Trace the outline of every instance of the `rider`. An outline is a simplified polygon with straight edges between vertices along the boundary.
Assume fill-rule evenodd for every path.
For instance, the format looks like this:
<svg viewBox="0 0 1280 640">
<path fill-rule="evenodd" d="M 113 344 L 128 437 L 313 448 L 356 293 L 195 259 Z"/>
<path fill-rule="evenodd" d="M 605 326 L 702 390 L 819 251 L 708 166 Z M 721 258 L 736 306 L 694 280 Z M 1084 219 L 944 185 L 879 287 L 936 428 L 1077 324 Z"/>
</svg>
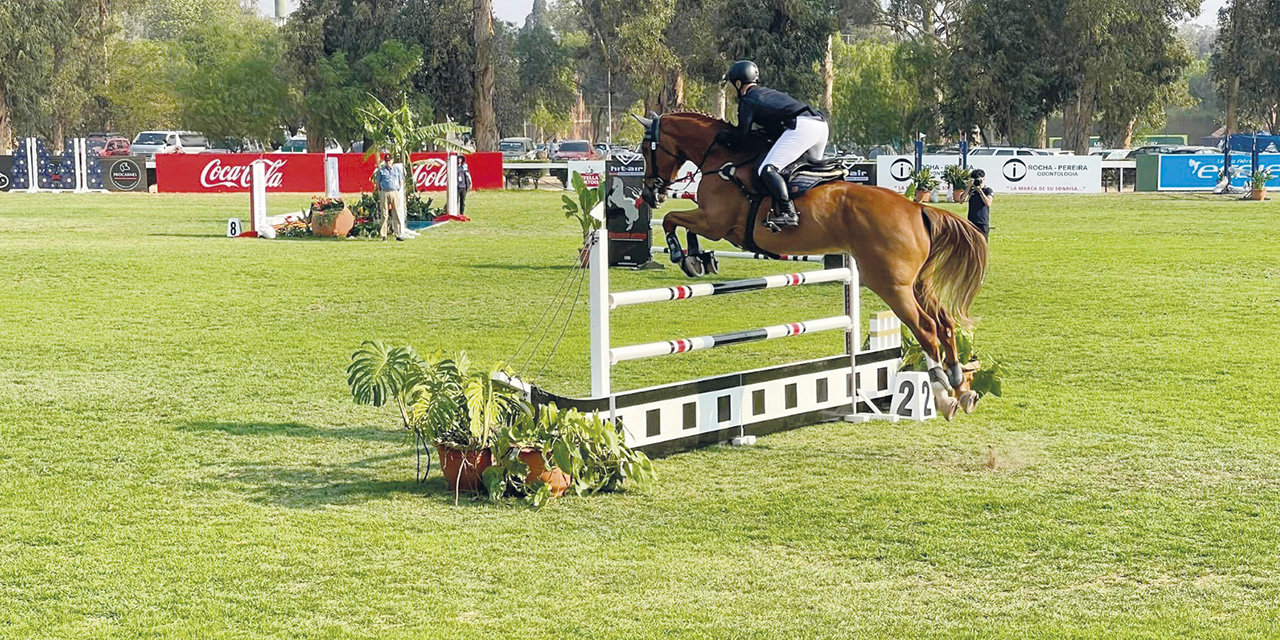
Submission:
<svg viewBox="0 0 1280 640">
<path fill-rule="evenodd" d="M 787 183 L 780 171 L 805 155 L 812 161 L 821 161 L 829 135 L 829 129 L 824 115 L 817 109 L 782 92 L 758 85 L 759 69 L 753 61 L 741 60 L 733 63 L 724 76 L 724 80 L 735 87 L 738 97 L 738 125 L 734 131 L 739 138 L 753 133 L 753 128 L 773 145 L 759 165 L 758 174 L 772 197 L 773 207 L 767 222 L 773 228 L 798 226 L 798 216 L 789 195 Z"/>
</svg>

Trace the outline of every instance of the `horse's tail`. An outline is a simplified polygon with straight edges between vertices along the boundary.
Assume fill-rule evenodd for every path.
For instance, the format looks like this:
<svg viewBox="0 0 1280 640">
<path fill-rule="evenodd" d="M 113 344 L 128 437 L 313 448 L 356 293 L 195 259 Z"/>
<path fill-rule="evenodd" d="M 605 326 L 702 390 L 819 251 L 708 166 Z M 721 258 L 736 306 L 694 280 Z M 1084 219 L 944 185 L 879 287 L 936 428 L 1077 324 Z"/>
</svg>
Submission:
<svg viewBox="0 0 1280 640">
<path fill-rule="evenodd" d="M 985 277 L 988 257 L 986 237 L 966 220 L 948 211 L 928 206 L 922 206 L 922 214 L 931 239 L 929 253 L 919 275 L 915 288 L 916 297 L 928 315 L 935 316 L 940 311 L 946 311 L 958 325 L 971 330 L 977 320 L 969 315 L 970 307 Z"/>
</svg>

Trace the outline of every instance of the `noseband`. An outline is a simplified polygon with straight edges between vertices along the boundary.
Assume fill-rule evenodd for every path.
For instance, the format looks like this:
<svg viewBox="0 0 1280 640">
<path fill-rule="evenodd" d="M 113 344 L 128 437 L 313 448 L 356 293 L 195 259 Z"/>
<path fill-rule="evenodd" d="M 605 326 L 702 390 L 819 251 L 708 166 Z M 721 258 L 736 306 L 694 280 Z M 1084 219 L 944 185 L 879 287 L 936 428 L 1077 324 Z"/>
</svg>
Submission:
<svg viewBox="0 0 1280 640">
<path fill-rule="evenodd" d="M 665 178 L 658 174 L 658 151 L 663 152 L 675 159 L 677 163 L 677 168 L 685 162 L 692 160 L 678 149 L 674 152 L 665 147 L 660 140 L 660 116 L 655 116 L 650 125 L 646 129 L 642 144 L 646 163 L 653 168 L 654 175 L 649 179 L 653 181 L 653 190 L 656 194 L 665 192 L 673 183 Z M 692 181 L 695 175 L 702 173 L 702 166 L 706 161 L 712 151 L 717 145 L 717 141 L 714 137 L 700 160 L 696 165 L 698 174 L 691 174 L 679 181 Z"/>
</svg>

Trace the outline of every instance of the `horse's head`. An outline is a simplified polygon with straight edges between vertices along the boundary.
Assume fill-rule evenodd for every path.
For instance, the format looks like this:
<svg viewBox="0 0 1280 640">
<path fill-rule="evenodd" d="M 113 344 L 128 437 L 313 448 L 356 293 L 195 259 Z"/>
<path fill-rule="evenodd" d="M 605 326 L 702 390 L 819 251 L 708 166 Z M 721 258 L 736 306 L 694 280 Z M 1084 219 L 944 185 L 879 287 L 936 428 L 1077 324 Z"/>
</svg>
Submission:
<svg viewBox="0 0 1280 640">
<path fill-rule="evenodd" d="M 644 136 L 641 143 L 640 152 L 645 160 L 645 171 L 642 196 L 645 202 L 651 207 L 656 208 L 665 201 L 667 189 L 683 161 L 679 155 L 673 154 L 671 150 L 661 144 L 661 116 L 651 113 L 649 117 L 635 117 L 644 128 Z"/>
<path fill-rule="evenodd" d="M 723 121 L 701 114 L 682 113 L 659 116 L 652 113 L 647 118 L 635 117 L 645 129 L 640 151 L 646 163 L 643 196 L 646 203 L 653 207 L 659 207 L 665 200 L 667 190 L 686 161 L 704 162 L 713 147 L 716 133 L 726 125 Z"/>
</svg>

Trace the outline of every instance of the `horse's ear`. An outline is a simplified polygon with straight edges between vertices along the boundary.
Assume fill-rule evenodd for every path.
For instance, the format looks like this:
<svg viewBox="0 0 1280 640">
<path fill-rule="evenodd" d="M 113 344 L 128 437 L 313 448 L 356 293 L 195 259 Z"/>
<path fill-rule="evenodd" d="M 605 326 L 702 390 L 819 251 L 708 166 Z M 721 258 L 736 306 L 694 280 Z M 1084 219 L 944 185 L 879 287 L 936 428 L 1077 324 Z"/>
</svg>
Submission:
<svg viewBox="0 0 1280 640">
<path fill-rule="evenodd" d="M 650 111 L 648 115 L 648 119 L 655 120 L 659 118 L 659 115 L 655 113 L 657 112 Z"/>
<path fill-rule="evenodd" d="M 636 116 L 632 114 L 639 124 L 644 128 L 646 132 L 650 130 L 654 121 L 650 118 Z"/>
</svg>

